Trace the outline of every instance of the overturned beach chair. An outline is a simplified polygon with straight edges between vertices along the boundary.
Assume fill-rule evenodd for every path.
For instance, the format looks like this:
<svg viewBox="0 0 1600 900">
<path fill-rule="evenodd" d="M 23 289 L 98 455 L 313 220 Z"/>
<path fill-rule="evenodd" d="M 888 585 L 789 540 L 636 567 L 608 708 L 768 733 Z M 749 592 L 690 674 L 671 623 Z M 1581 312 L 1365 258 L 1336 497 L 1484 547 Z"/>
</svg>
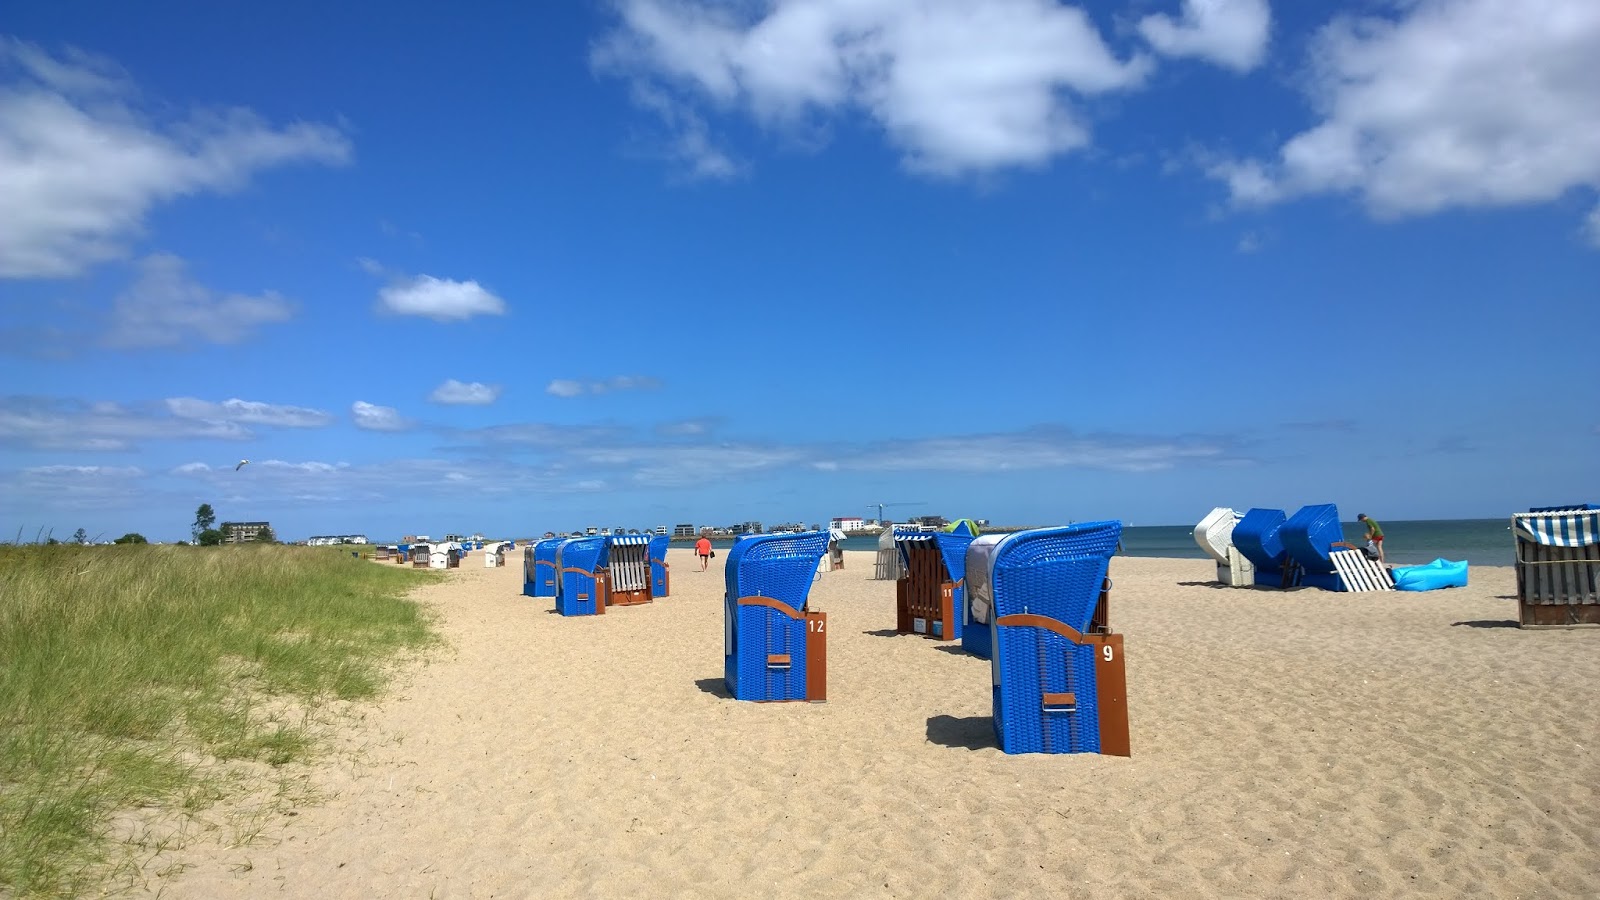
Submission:
<svg viewBox="0 0 1600 900">
<path fill-rule="evenodd" d="M 826 615 L 807 608 L 808 594 L 828 541 L 828 533 L 819 531 L 796 534 L 759 535 L 739 540 L 729 552 L 725 569 L 725 680 L 730 694 L 736 699 L 754 701 L 822 701 L 826 699 Z"/>
<path fill-rule="evenodd" d="M 895 543 L 901 558 L 901 576 L 896 582 L 896 630 L 902 633 L 916 633 L 939 640 L 961 640 L 967 612 L 965 608 L 966 552 L 976 535 L 964 526 L 955 533 L 900 530 L 895 531 Z"/>
<path fill-rule="evenodd" d="M 1230 586 L 1248 586 L 1254 584 L 1254 565 L 1233 545 L 1232 532 L 1243 515 L 1230 508 L 1219 507 L 1214 509 L 1198 523 L 1194 530 L 1193 535 L 1199 547 L 1216 561 L 1218 582 Z"/>
<path fill-rule="evenodd" d="M 1345 589 L 1331 555 L 1334 551 L 1333 544 L 1344 540 L 1344 533 L 1335 504 L 1306 505 L 1285 521 L 1278 534 L 1289 561 L 1299 569 L 1299 585 L 1340 592 Z"/>
<path fill-rule="evenodd" d="M 992 690 L 995 732 L 1005 753 L 1094 753 L 1130 755 L 1122 636 L 1111 632 L 1108 621 L 1109 563 L 1120 542 L 1121 522 L 1107 521 L 1033 530 L 975 540 L 968 551 L 967 572 L 970 593 L 992 607 Z"/>
<path fill-rule="evenodd" d="M 648 554 L 651 573 L 650 588 L 652 598 L 660 599 L 670 595 L 670 567 L 666 560 L 666 555 L 670 545 L 670 535 L 657 535 L 650 538 L 648 546 Z"/>
<path fill-rule="evenodd" d="M 605 588 L 604 593 L 606 606 L 627 606 L 652 602 L 649 551 L 650 536 L 642 534 L 620 535 L 612 534 L 606 541 L 604 556 L 598 564 Z"/>
<path fill-rule="evenodd" d="M 1529 513 L 1514 514 L 1511 519 L 1516 551 L 1515 564 L 1520 625 L 1525 628 L 1600 625 L 1600 505 L 1582 504 L 1563 507 L 1533 508 Z"/>
<path fill-rule="evenodd" d="M 566 538 L 550 538 L 531 543 L 524 547 L 524 581 L 523 594 L 530 597 L 556 597 L 559 590 L 559 567 L 557 561 L 557 550 Z"/>
<path fill-rule="evenodd" d="M 580 616 L 604 614 L 606 605 L 604 577 L 600 570 L 604 559 L 607 537 L 597 536 L 562 540 L 556 549 L 556 564 L 559 575 L 555 609 L 563 616 Z"/>
<path fill-rule="evenodd" d="M 1283 544 L 1280 531 L 1287 520 L 1284 510 L 1252 508 L 1235 525 L 1231 536 L 1236 548 L 1255 568 L 1254 585 L 1285 588 L 1297 585 L 1298 568 L 1292 563 Z"/>
</svg>

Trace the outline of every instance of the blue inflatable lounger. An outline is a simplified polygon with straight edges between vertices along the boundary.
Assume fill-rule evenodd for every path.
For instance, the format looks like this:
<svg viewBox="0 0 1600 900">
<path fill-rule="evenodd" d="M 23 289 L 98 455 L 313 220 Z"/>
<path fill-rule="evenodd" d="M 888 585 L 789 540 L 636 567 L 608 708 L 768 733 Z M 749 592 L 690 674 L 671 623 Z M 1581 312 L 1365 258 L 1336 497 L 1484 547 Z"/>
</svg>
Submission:
<svg viewBox="0 0 1600 900">
<path fill-rule="evenodd" d="M 1439 558 L 1426 565 L 1393 568 L 1393 574 L 1395 589 L 1405 591 L 1425 591 L 1453 587 L 1466 587 L 1468 580 L 1468 563 L 1464 561 L 1455 562 Z"/>
<path fill-rule="evenodd" d="M 579 616 L 604 614 L 606 605 L 604 591 L 606 583 L 600 571 L 605 565 L 607 537 L 595 536 L 562 540 L 556 550 L 556 566 L 559 574 L 556 599 L 556 611 L 564 616 Z"/>
<path fill-rule="evenodd" d="M 829 539 L 825 530 L 795 534 L 756 535 L 739 540 L 730 551 L 725 565 L 725 681 L 734 699 L 753 701 L 826 701 L 826 615 L 807 608 L 808 595 Z"/>
<path fill-rule="evenodd" d="M 670 545 L 670 535 L 657 535 L 650 538 L 648 549 L 649 560 L 651 571 L 650 590 L 652 598 L 659 599 L 670 595 L 670 568 L 666 560 L 666 555 Z"/>
<path fill-rule="evenodd" d="M 1290 587 L 1295 585 L 1296 567 L 1288 565 L 1289 560 L 1280 532 L 1286 521 L 1285 512 L 1277 509 L 1252 508 L 1236 523 L 1231 536 L 1236 549 L 1255 567 L 1254 585 L 1258 586 Z"/>
<path fill-rule="evenodd" d="M 539 598 L 545 597 L 554 598 L 558 595 L 559 573 L 557 562 L 557 549 L 567 539 L 561 538 L 550 538 L 528 544 L 524 549 L 524 595 Z"/>
<path fill-rule="evenodd" d="M 1130 750 L 1122 635 L 1112 633 L 1108 624 L 1109 562 L 1120 541 L 1121 522 L 1105 521 L 1019 532 L 990 541 L 980 537 L 970 546 L 966 571 L 973 602 L 991 608 L 993 725 L 1001 748 L 1006 753 L 1098 753 L 1128 757 Z"/>
<path fill-rule="evenodd" d="M 964 623 L 966 550 L 976 536 L 964 521 L 954 532 L 927 532 L 909 529 L 894 529 L 894 540 L 901 559 L 901 574 L 896 583 L 896 628 L 897 632 L 921 634 L 939 640 L 961 640 Z"/>
</svg>

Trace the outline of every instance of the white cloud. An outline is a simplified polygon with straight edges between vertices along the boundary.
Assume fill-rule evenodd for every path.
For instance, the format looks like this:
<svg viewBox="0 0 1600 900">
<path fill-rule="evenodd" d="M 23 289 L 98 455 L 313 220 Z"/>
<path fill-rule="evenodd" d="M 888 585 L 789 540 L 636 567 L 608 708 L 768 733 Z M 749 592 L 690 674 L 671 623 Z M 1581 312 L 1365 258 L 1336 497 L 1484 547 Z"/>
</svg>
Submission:
<svg viewBox="0 0 1600 900">
<path fill-rule="evenodd" d="M 1271 25 L 1271 13 L 1266 0 L 1182 0 L 1182 14 L 1178 19 L 1164 14 L 1147 16 L 1140 20 L 1138 30 L 1159 53 L 1176 57 L 1199 57 L 1239 72 L 1249 71 L 1258 65 L 1266 52 Z"/>
<path fill-rule="evenodd" d="M 635 390 L 653 390 L 660 387 L 660 383 L 657 379 L 646 376 L 616 376 L 605 380 L 582 380 L 560 379 L 552 380 L 547 387 L 547 393 L 561 397 L 573 397 L 587 394 L 594 395 L 618 391 Z"/>
<path fill-rule="evenodd" d="M 252 432 L 237 421 L 187 419 L 152 410 L 130 408 L 114 403 L 38 397 L 0 397 L 0 445 L 13 446 L 29 449 L 115 451 L 131 449 L 144 440 L 208 439 L 243 440 L 252 437 Z"/>
<path fill-rule="evenodd" d="M 165 403 L 171 413 L 179 418 L 266 425 L 293 428 L 323 427 L 334 419 L 329 413 L 316 409 L 243 400 L 234 398 L 219 403 L 184 397 L 167 399 Z"/>
<path fill-rule="evenodd" d="M 128 243 L 142 231 L 145 216 L 155 206 L 186 195 L 243 188 L 257 171 L 298 161 L 340 165 L 350 158 L 350 144 L 342 132 L 327 126 L 304 123 L 275 128 L 247 109 L 193 113 L 183 122 L 158 122 L 133 104 L 134 89 L 112 65 L 73 50 L 57 59 L 34 45 L 0 36 L 0 210 L 0 278 L 73 276 L 98 263 L 126 255 Z"/>
<path fill-rule="evenodd" d="M 408 430 L 413 427 L 414 423 L 400 415 L 395 408 L 377 405 L 361 401 L 357 401 L 352 404 L 351 413 L 355 425 L 359 428 L 367 430 L 392 432 Z"/>
<path fill-rule="evenodd" d="M 426 275 L 420 275 L 382 288 L 379 293 L 379 308 L 395 314 L 423 316 L 440 321 L 464 320 L 476 315 L 502 315 L 506 309 L 505 301 L 473 281 L 460 282 Z"/>
<path fill-rule="evenodd" d="M 1584 234 L 1590 244 L 1600 250 L 1600 203 L 1586 217 L 1584 228 Z"/>
<path fill-rule="evenodd" d="M 488 385 L 478 382 L 465 383 L 454 379 L 448 379 L 431 392 L 429 400 L 435 403 L 451 405 L 489 405 L 497 400 L 502 391 L 500 385 Z"/>
<path fill-rule="evenodd" d="M 746 110 L 764 123 L 791 125 L 809 117 L 859 110 L 870 116 L 902 151 L 907 167 L 944 176 L 1038 164 L 1088 143 L 1088 128 L 1069 95 L 1090 96 L 1137 87 L 1151 68 L 1145 57 L 1117 60 L 1083 10 L 1050 0 L 871 0 L 775 0 L 752 15 L 753 5 L 733 6 L 697 0 L 621 0 L 618 27 L 597 46 L 591 59 L 599 70 L 624 74 L 650 86 L 633 92 L 640 103 L 661 115 L 658 86 L 673 85 L 721 110 Z M 696 121 L 674 112 L 662 116 L 685 140 L 697 141 Z M 716 159 L 692 146 L 683 156 Z"/>
<path fill-rule="evenodd" d="M 23 469 L 25 475 L 44 477 L 92 477 L 127 478 L 143 476 L 143 471 L 137 467 L 87 466 L 78 465 L 49 465 Z"/>
<path fill-rule="evenodd" d="M 139 261 L 139 276 L 134 284 L 115 298 L 108 330 L 102 338 L 106 346 L 130 348 L 174 346 L 193 340 L 229 345 L 244 340 L 260 325 L 286 321 L 293 315 L 293 305 L 273 291 L 255 297 L 239 294 L 220 294 L 186 277 L 184 261 L 172 255 L 156 254 Z"/>
<path fill-rule="evenodd" d="M 1600 56 L 1600 4 L 1590 0 L 1411 0 L 1395 3 L 1396 18 L 1338 17 L 1317 35 L 1309 81 L 1310 100 L 1322 121 L 1287 141 L 1272 160 L 1230 160 L 1211 165 L 1210 174 L 1228 183 L 1236 204 L 1263 205 L 1302 195 L 1337 192 L 1359 196 L 1373 214 L 1382 218 L 1426 214 L 1449 208 L 1513 206 L 1551 200 L 1574 188 L 1600 189 L 1600 82 L 1594 63 Z"/>
</svg>

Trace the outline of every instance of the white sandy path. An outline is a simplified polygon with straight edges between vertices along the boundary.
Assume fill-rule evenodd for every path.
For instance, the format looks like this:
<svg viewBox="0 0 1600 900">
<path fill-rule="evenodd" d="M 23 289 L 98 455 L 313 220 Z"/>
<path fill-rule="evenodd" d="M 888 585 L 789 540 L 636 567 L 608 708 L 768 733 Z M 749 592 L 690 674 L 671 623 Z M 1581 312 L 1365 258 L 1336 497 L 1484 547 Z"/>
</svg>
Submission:
<svg viewBox="0 0 1600 900">
<path fill-rule="evenodd" d="M 1076 896 L 1600 896 L 1599 631 L 1524 631 L 1500 626 L 1515 615 L 1511 569 L 1474 567 L 1469 589 L 1422 594 L 1343 595 L 1208 588 L 1212 565 L 1197 561 L 1115 558 L 1111 624 L 1126 635 L 1134 757 L 1003 755 L 992 743 L 988 664 L 921 637 L 885 635 L 893 623 L 893 584 L 870 581 L 871 553 L 851 552 L 846 570 L 822 575 L 811 596 L 829 615 L 829 704 L 740 704 L 721 695 L 722 570 L 699 573 L 687 550 L 673 550 L 673 598 L 574 620 L 520 594 L 520 562 L 486 571 L 478 555 L 417 596 L 438 608 L 451 652 L 406 674 L 395 696 L 365 710 L 340 736 L 345 751 L 309 774 L 331 797 L 243 848 L 194 843 L 150 863 L 149 887 L 167 897 Z"/>
</svg>

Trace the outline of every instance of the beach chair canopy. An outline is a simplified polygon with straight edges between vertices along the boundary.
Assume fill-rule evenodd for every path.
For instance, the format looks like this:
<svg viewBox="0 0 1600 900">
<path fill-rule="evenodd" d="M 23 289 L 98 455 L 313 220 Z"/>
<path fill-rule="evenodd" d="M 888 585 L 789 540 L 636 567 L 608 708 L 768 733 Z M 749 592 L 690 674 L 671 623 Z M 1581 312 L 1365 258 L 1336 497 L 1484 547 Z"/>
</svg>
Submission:
<svg viewBox="0 0 1600 900">
<path fill-rule="evenodd" d="M 729 603 L 745 597 L 768 597 L 786 604 L 797 612 L 802 611 L 821 558 L 827 549 L 828 535 L 824 530 L 797 534 L 771 535 L 753 535 L 738 541 L 729 552 L 725 568 L 726 599 Z"/>
<path fill-rule="evenodd" d="M 1567 507 L 1552 511 L 1538 511 L 1512 515 L 1516 540 L 1552 547 L 1584 547 L 1600 544 L 1600 508 L 1587 506 L 1577 508 Z"/>
<path fill-rule="evenodd" d="M 1329 574 L 1335 571 L 1331 556 L 1333 542 L 1344 540 L 1343 527 L 1339 520 L 1336 506 L 1332 504 L 1304 506 L 1285 522 L 1279 533 L 1287 556 L 1298 562 L 1305 572 L 1317 574 Z"/>
<path fill-rule="evenodd" d="M 1233 546 L 1233 530 L 1243 515 L 1231 508 L 1219 507 L 1214 509 L 1201 520 L 1195 528 L 1193 534 L 1198 546 L 1218 563 L 1228 564 L 1228 549 Z"/>
<path fill-rule="evenodd" d="M 1282 567 L 1288 556 L 1279 533 L 1287 519 L 1283 510 L 1275 509 L 1251 508 L 1235 526 L 1232 533 L 1233 545 L 1258 569 L 1276 570 Z"/>
<path fill-rule="evenodd" d="M 974 520 L 966 518 L 961 518 L 949 523 L 944 530 L 948 533 L 970 537 L 977 537 L 980 533 L 979 527 Z"/>
</svg>

